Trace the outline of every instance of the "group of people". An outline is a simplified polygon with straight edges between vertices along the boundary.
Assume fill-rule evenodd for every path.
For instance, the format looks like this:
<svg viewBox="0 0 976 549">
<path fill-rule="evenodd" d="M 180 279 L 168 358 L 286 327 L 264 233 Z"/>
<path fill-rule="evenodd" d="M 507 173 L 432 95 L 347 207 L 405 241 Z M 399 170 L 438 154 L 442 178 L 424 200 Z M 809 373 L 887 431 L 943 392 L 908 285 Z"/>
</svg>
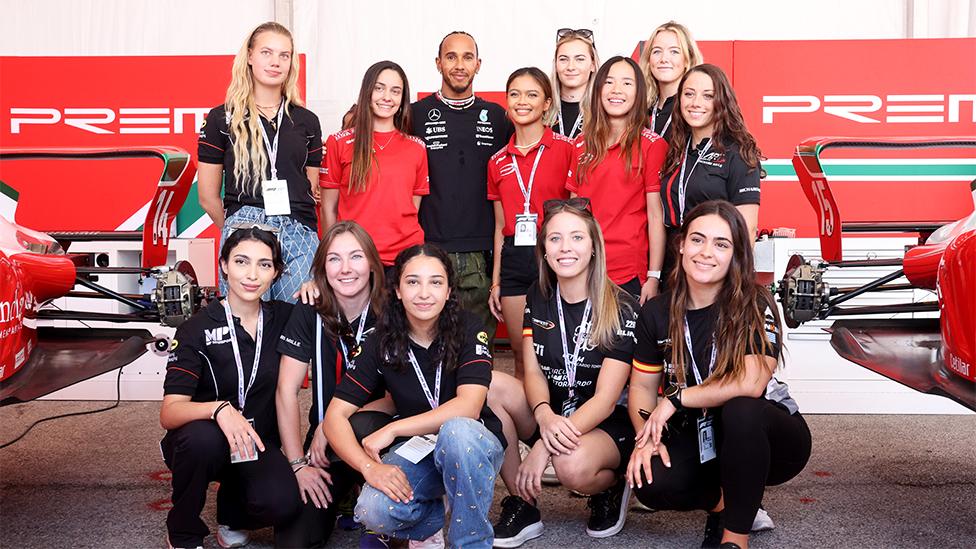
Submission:
<svg viewBox="0 0 976 549">
<path fill-rule="evenodd" d="M 362 526 L 361 546 L 516 547 L 543 534 L 542 480 L 549 466 L 561 486 L 590 498 L 586 534 L 602 539 L 623 529 L 631 494 L 650 509 L 707 510 L 704 547 L 745 548 L 766 486 L 785 482 L 801 471 L 810 455 L 810 434 L 786 386 L 773 376 L 783 357 L 779 317 L 771 295 L 754 280 L 752 248 L 758 222 L 762 154 L 746 128 L 729 81 L 720 68 L 705 63 L 687 28 L 669 21 L 650 34 L 639 63 L 620 55 L 600 64 L 593 33 L 587 29 L 559 29 L 550 77 L 536 67 L 517 68 L 506 81 L 507 110 L 474 95 L 473 81 L 481 62 L 476 41 L 466 32 L 451 32 L 440 42 L 435 62 L 443 83 L 437 92 L 412 104 L 406 73 L 393 61 L 380 61 L 366 70 L 358 98 L 339 131 L 323 141 L 317 117 L 302 106 L 294 41 L 286 27 L 269 22 L 254 29 L 235 58 L 225 103 L 211 110 L 199 135 L 199 201 L 221 231 L 219 262 L 222 297 L 178 328 L 169 358 L 161 413 L 163 457 L 173 473 L 173 507 L 166 520 L 170 547 L 199 547 L 209 531 L 201 516 L 210 482 L 217 481 L 217 542 L 225 548 L 246 545 L 249 529 L 274 525 L 276 546 L 324 547 L 334 529 L 343 499 L 355 501 L 354 520 Z M 504 321 L 515 360 L 514 377 L 493 369 L 494 321 Z M 302 441 L 300 393 L 307 376 L 311 395 L 308 431 Z M 495 524 L 488 522 L 498 476 L 508 491 Z"/>
</svg>

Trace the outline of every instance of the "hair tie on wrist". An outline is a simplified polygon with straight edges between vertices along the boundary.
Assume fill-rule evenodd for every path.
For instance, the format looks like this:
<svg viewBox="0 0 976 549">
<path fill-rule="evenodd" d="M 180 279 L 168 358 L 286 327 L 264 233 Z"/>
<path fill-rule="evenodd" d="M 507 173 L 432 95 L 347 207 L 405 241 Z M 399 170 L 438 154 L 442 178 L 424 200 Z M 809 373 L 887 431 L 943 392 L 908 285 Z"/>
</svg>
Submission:
<svg viewBox="0 0 976 549">
<path fill-rule="evenodd" d="M 535 412 L 540 406 L 544 404 L 548 405 L 551 404 L 547 401 L 541 401 L 533 407 L 532 412 L 533 416 Z"/>
</svg>

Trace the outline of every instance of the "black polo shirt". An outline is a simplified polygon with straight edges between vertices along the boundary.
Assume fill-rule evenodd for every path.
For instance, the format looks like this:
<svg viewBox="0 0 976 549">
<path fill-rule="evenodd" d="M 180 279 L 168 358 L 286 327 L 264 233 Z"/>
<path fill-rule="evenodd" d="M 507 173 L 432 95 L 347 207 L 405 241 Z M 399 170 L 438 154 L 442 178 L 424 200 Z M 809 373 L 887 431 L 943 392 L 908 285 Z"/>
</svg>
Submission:
<svg viewBox="0 0 976 549">
<path fill-rule="evenodd" d="M 430 194 L 423 199 L 418 216 L 428 242 L 435 243 L 449 252 L 489 251 L 493 247 L 494 224 L 493 205 L 487 198 L 487 165 L 491 156 L 506 145 L 512 132 L 512 128 L 504 110 L 499 105 L 477 98 L 471 106 L 460 110 L 453 109 L 433 94 L 412 104 L 412 134 L 424 141 L 427 150 L 430 187 Z"/>
<path fill-rule="evenodd" d="M 671 135 L 671 125 L 669 122 L 672 118 L 674 108 L 676 101 L 677 95 L 672 95 L 666 99 L 663 105 L 658 111 L 656 117 L 653 115 L 653 106 L 648 109 L 650 129 L 662 137 L 666 139 Z"/>
<path fill-rule="evenodd" d="M 314 230 L 317 226 L 315 205 L 306 171 L 307 167 L 320 167 L 323 156 L 321 127 L 317 116 L 305 108 L 292 104 L 282 119 L 276 166 L 278 179 L 287 180 L 291 212 L 290 217 Z M 233 137 L 229 129 L 229 119 L 223 104 L 211 110 L 199 132 L 198 157 L 200 162 L 224 165 L 224 190 L 223 201 L 227 217 L 231 216 L 243 206 L 264 207 L 259 181 L 258 191 L 254 195 L 243 189 L 234 175 L 234 164 Z M 260 117 L 267 133 L 269 141 L 273 143 L 276 131 L 267 119 Z M 271 174 L 269 166 L 264 177 L 270 178 Z M 260 146 L 267 153 L 262 139 Z"/>
<path fill-rule="evenodd" d="M 561 133 L 558 121 L 551 127 L 553 131 L 568 137 L 574 138 L 581 134 L 583 123 L 581 119 L 579 126 L 575 127 L 575 132 L 573 132 L 575 122 L 580 113 L 580 103 L 576 102 L 560 101 L 560 108 L 563 124 L 563 128 Z"/>
<path fill-rule="evenodd" d="M 550 407 L 558 413 L 568 396 L 569 387 L 563 351 L 555 293 L 547 299 L 540 290 L 536 282 L 527 291 L 525 312 L 523 322 L 523 337 L 531 337 L 537 360 L 548 382 Z M 608 358 L 631 364 L 634 341 L 634 329 L 638 308 L 636 300 L 627 292 L 621 291 L 618 295 L 618 305 L 620 317 L 620 327 L 613 345 L 607 349 L 586 345 L 581 351 L 581 358 L 576 370 L 575 391 L 580 405 L 595 395 L 597 381 L 604 359 Z M 566 326 L 568 353 L 573 353 L 586 302 L 569 303 L 564 300 L 562 304 Z"/>
<path fill-rule="evenodd" d="M 722 152 L 713 146 L 705 153 L 694 170 L 692 168 L 709 139 L 703 139 L 698 147 L 691 147 L 685 161 L 686 195 L 685 214 L 699 204 L 712 199 L 722 199 L 737 205 L 760 203 L 760 166 L 750 169 L 741 158 L 737 144 L 729 144 Z M 665 218 L 665 225 L 669 227 L 680 227 L 679 177 L 681 169 L 680 164 L 672 173 L 664 174 L 661 189 Z"/>
<path fill-rule="evenodd" d="M 359 407 L 364 406 L 384 383 L 393 399 L 399 417 L 410 417 L 428 412 L 431 408 L 413 367 L 406 357 L 402 357 L 402 363 L 395 365 L 382 358 L 381 337 L 377 335 L 368 339 L 356 361 L 356 368 L 346 372 L 335 393 L 335 397 Z M 439 402 L 444 403 L 456 397 L 458 386 L 468 384 L 490 387 L 493 359 L 488 346 L 488 337 L 480 321 L 470 313 L 462 312 L 464 339 L 461 346 L 456 367 L 443 369 Z M 432 394 L 435 392 L 436 367 L 428 350 L 410 341 L 410 346 Z M 488 409 L 487 402 L 483 405 L 480 415 L 481 421 L 498 439 L 502 446 L 506 446 L 500 420 Z"/>
<path fill-rule="evenodd" d="M 306 447 L 310 442 L 319 423 L 319 410 L 327 408 L 345 371 L 350 368 L 343 355 L 338 339 L 329 337 L 323 325 L 321 341 L 321 364 L 317 360 L 315 343 L 320 322 L 319 315 L 313 306 L 298 302 L 292 310 L 291 315 L 280 336 L 277 346 L 278 352 L 301 362 L 312 364 L 310 386 L 312 397 L 312 403 L 309 413 L 309 429 L 306 439 Z M 342 334 L 353 364 L 361 349 L 354 346 L 355 334 L 361 317 L 357 317 L 344 325 Z M 375 330 L 376 317 L 371 309 L 367 314 L 363 334 L 364 342 Z M 317 389 L 320 378 L 322 382 L 322 398 L 320 402 Z M 382 398 L 384 391 L 379 389 L 376 393 L 377 398 Z"/>
<path fill-rule="evenodd" d="M 238 375 L 228 326 L 222 301 L 214 301 L 178 327 L 173 340 L 163 387 L 165 394 L 189 395 L 193 402 L 229 401 L 236 409 L 241 410 L 238 398 Z M 277 342 L 291 312 L 292 304 L 280 301 L 263 302 L 263 327 L 262 348 L 257 377 L 247 395 L 243 416 L 255 419 L 255 430 L 265 444 L 271 446 L 279 445 L 275 401 L 280 355 L 276 349 Z M 245 389 L 250 381 L 255 352 L 256 342 L 241 325 L 239 318 L 234 317 L 236 334 L 241 355 Z"/>
</svg>

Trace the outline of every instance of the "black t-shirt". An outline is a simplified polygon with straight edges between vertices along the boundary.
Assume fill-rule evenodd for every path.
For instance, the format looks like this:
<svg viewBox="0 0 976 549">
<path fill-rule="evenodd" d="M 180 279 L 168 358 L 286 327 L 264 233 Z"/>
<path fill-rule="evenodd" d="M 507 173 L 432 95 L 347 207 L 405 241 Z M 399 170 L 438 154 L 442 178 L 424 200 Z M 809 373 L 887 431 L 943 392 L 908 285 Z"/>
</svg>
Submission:
<svg viewBox="0 0 976 549">
<path fill-rule="evenodd" d="M 548 382 L 550 407 L 558 413 L 568 396 L 569 387 L 563 351 L 555 293 L 546 300 L 536 282 L 527 291 L 525 312 L 523 322 L 523 336 L 532 338 L 537 360 Z M 595 395 L 597 380 L 605 358 L 615 359 L 629 365 L 632 359 L 634 340 L 634 329 L 638 308 L 637 301 L 624 290 L 618 294 L 618 306 L 620 313 L 620 328 L 617 333 L 617 337 L 611 347 L 607 349 L 585 345 L 581 352 L 580 360 L 576 370 L 575 393 L 581 405 Z M 568 353 L 573 354 L 576 339 L 585 309 L 586 300 L 571 304 L 563 300 L 563 310 L 566 326 Z"/>
<path fill-rule="evenodd" d="M 574 138 L 582 132 L 582 119 L 580 119 L 578 126 L 574 126 L 580 114 L 580 103 L 576 102 L 560 101 L 560 112 L 562 117 L 563 129 L 561 132 L 558 120 L 552 127 L 553 131 L 568 137 Z"/>
<path fill-rule="evenodd" d="M 634 357 L 635 368 L 648 371 L 648 367 L 655 369 L 662 368 L 667 376 L 674 370 L 671 361 L 671 341 L 669 334 L 671 292 L 665 292 L 646 302 L 641 309 L 637 323 Z M 706 307 L 687 311 L 687 320 L 693 351 L 694 360 L 703 381 L 709 376 L 708 370 L 714 342 L 713 336 L 719 311 L 718 305 L 714 303 Z M 758 347 L 764 339 L 773 345 L 767 349 L 766 355 L 776 359 L 780 355 L 781 335 L 771 309 L 775 304 L 763 303 L 765 311 L 764 332 L 754 334 L 754 344 Z M 793 414 L 797 409 L 796 404 L 790 396 L 786 385 L 773 377 L 767 385 L 765 398 L 783 405 Z M 689 387 L 698 384 L 691 370 L 691 362 L 686 355 L 686 382 Z"/>
<path fill-rule="evenodd" d="M 362 342 L 358 348 L 355 344 L 355 336 L 359 326 L 360 317 L 353 319 L 344 328 L 342 335 L 351 363 L 347 363 L 339 340 L 328 336 L 317 312 L 313 306 L 298 302 L 293 309 L 291 315 L 280 336 L 277 346 L 278 353 L 312 365 L 310 385 L 312 393 L 312 405 L 309 411 L 309 431 L 306 437 L 306 446 L 310 443 L 315 430 L 320 422 L 320 409 L 324 418 L 324 412 L 332 398 L 344 372 L 355 367 L 356 358 L 362 349 Z M 375 330 L 376 317 L 371 309 L 367 313 L 363 331 L 363 343 Z M 315 348 L 317 333 L 321 328 L 321 363 Z M 384 390 L 377 389 L 372 400 L 384 397 Z M 321 379 L 321 398 L 319 394 L 319 383 Z"/>
<path fill-rule="evenodd" d="M 239 379 L 228 326 L 222 301 L 214 301 L 178 327 L 173 340 L 163 387 L 165 394 L 189 395 L 194 402 L 228 401 L 239 410 L 238 387 Z M 292 304 L 279 301 L 262 302 L 264 317 L 261 356 L 254 384 L 247 393 L 243 416 L 255 419 L 255 430 L 265 444 L 271 446 L 279 446 L 275 400 L 280 358 L 276 344 L 292 310 Z M 235 327 L 244 375 L 244 388 L 250 381 L 256 346 L 256 342 L 241 325 L 239 318 L 234 317 Z"/>
<path fill-rule="evenodd" d="M 322 133 L 317 116 L 305 108 L 292 104 L 282 119 L 276 164 L 278 179 L 287 180 L 291 212 L 290 217 L 313 229 L 317 227 L 315 205 L 306 171 L 306 167 L 320 167 L 322 159 Z M 229 118 L 223 105 L 211 110 L 200 130 L 198 144 L 199 162 L 224 165 L 224 189 L 223 202 L 228 217 L 244 206 L 264 207 L 259 183 L 256 194 L 252 195 L 241 187 L 234 175 L 234 164 L 233 137 L 229 129 Z M 273 144 L 276 132 L 268 119 L 260 117 L 268 136 L 269 141 Z M 269 165 L 265 176 L 270 179 L 271 173 Z M 262 138 L 261 148 L 267 151 Z"/>
<path fill-rule="evenodd" d="M 435 94 L 412 104 L 412 134 L 424 140 L 428 156 L 430 194 L 423 199 L 418 215 L 427 241 L 437 244 L 449 252 L 489 251 L 493 244 L 494 224 L 493 205 L 487 198 L 487 165 L 491 156 L 506 145 L 512 132 L 511 124 L 501 106 L 478 98 L 467 108 L 456 110 L 439 100 Z"/>
<path fill-rule="evenodd" d="M 648 111 L 651 127 L 654 132 L 666 139 L 671 135 L 671 122 L 677 95 L 672 95 L 666 99 L 662 107 L 657 112 L 655 117 L 654 112 L 654 106 L 650 107 Z"/>
<path fill-rule="evenodd" d="M 346 371 L 335 393 L 335 397 L 359 407 L 363 406 L 384 384 L 390 393 L 399 417 L 410 417 L 428 412 L 431 408 L 409 359 L 403 356 L 403 363 L 395 366 L 382 358 L 380 346 L 381 337 L 375 335 L 367 340 L 354 368 Z M 439 404 L 455 398 L 458 385 L 472 384 L 490 387 L 493 359 L 488 346 L 488 337 L 480 321 L 470 313 L 462 312 L 464 339 L 460 348 L 457 367 L 449 369 L 443 368 Z M 411 341 L 410 345 L 432 395 L 435 393 L 436 366 L 429 351 Z M 483 405 L 480 415 L 481 421 L 498 439 L 502 446 L 506 446 L 500 420 L 488 409 L 487 402 Z"/>
<path fill-rule="evenodd" d="M 737 143 L 728 145 L 722 153 L 711 146 L 694 169 L 695 163 L 708 141 L 704 138 L 697 148 L 692 146 L 685 161 L 686 197 L 684 213 L 688 212 L 699 204 L 712 199 L 726 200 L 735 205 L 752 204 L 760 204 L 760 166 L 750 170 L 741 157 Z M 663 175 L 661 190 L 666 227 L 680 227 L 679 179 L 681 168 L 680 164 L 673 172 Z"/>
</svg>

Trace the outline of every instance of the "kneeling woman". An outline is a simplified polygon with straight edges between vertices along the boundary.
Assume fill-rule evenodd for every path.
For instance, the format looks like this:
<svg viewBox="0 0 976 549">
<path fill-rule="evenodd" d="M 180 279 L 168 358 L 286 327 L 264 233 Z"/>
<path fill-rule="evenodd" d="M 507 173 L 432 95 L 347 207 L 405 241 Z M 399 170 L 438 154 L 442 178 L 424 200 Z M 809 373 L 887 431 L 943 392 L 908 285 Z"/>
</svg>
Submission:
<svg viewBox="0 0 976 549">
<path fill-rule="evenodd" d="M 389 284 L 390 297 L 378 324 L 377 333 L 368 339 L 354 369 L 346 371 L 324 420 L 325 435 L 343 461 L 362 473 L 366 483 L 356 508 L 357 520 L 373 531 L 400 539 L 423 540 L 432 537 L 445 525 L 444 495 L 453 511 L 446 537 L 450 547 L 492 547 L 492 526 L 486 521 L 493 497 L 495 478 L 503 459 L 503 438 L 500 423 L 485 404 L 493 366 L 486 334 L 474 316 L 461 313 L 453 268 L 445 252 L 430 244 L 409 247 L 397 256 Z M 384 384 L 391 396 L 400 418 L 357 443 L 349 419 Z M 381 453 L 392 445 L 392 450 L 381 457 Z"/>
<path fill-rule="evenodd" d="M 638 322 L 629 403 L 633 424 L 642 426 L 626 474 L 640 502 L 654 509 L 709 510 L 702 547 L 747 548 L 750 529 L 766 486 L 784 483 L 802 471 L 811 452 L 811 435 L 786 385 L 773 378 L 781 353 L 779 314 L 769 292 L 755 281 L 751 242 L 746 220 L 730 202 L 714 200 L 700 204 L 686 215 L 681 234 L 673 289 L 644 304 Z M 659 403 L 657 396 L 663 370 L 666 377 L 664 397 Z"/>
<path fill-rule="evenodd" d="M 526 399 L 532 411 L 530 432 L 537 424 L 539 437 L 519 468 L 516 482 L 522 501 L 503 502 L 502 515 L 496 528 L 496 546 L 515 547 L 542 532 L 535 503 L 541 492 L 541 476 L 550 459 L 562 486 L 590 495 L 591 514 L 585 531 L 592 537 L 610 537 L 623 529 L 630 491 L 620 474 L 633 446 L 634 432 L 624 407 L 617 405 L 628 378 L 633 346 L 633 330 L 638 302 L 607 278 L 605 251 L 601 231 L 588 207 L 587 198 L 547 201 L 537 254 L 540 273 L 539 281 L 529 288 L 523 322 Z M 512 417 L 521 433 L 526 430 L 519 417 Z"/>
<path fill-rule="evenodd" d="M 218 542 L 225 547 L 247 544 L 246 529 L 276 526 L 276 539 L 280 534 L 278 527 L 291 522 L 301 506 L 297 483 L 284 455 L 279 450 L 274 397 L 280 357 L 275 347 L 293 306 L 279 301 L 261 302 L 261 297 L 284 270 L 281 248 L 273 233 L 255 227 L 234 230 L 226 239 L 220 253 L 220 268 L 228 288 L 227 298 L 213 302 L 177 328 L 168 362 L 159 422 L 168 432 L 160 444 L 165 461 L 172 472 L 172 507 L 167 518 L 168 541 L 172 547 L 200 547 L 209 530 L 200 515 L 205 503 L 209 482 L 220 481 L 217 499 Z"/>
</svg>

